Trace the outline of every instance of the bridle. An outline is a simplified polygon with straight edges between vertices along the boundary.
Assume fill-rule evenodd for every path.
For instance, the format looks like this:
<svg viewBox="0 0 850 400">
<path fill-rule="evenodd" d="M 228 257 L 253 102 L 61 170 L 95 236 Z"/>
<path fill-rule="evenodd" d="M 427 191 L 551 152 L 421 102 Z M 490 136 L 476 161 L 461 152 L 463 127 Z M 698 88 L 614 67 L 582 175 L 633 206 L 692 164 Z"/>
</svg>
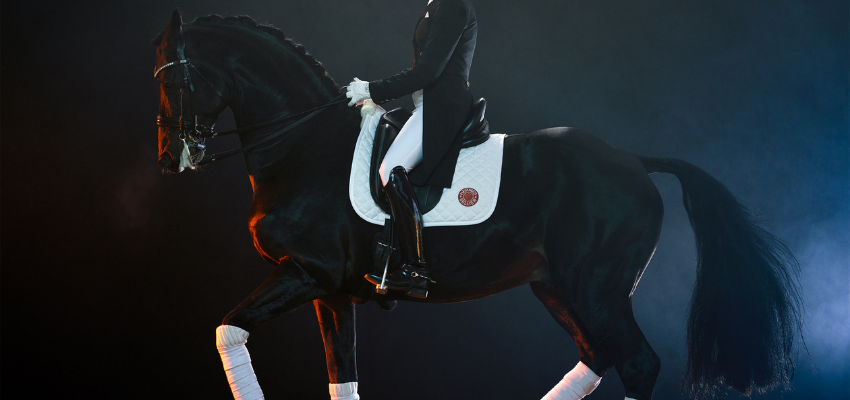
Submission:
<svg viewBox="0 0 850 400">
<path fill-rule="evenodd" d="M 214 127 L 217 117 L 227 105 L 224 95 L 187 59 L 183 55 L 179 54 L 180 59 L 165 64 L 155 69 L 154 78 L 163 70 L 172 66 L 183 65 L 183 77 L 180 89 L 180 115 L 176 118 L 157 115 L 157 126 L 179 128 L 180 133 L 179 137 L 190 150 L 190 157 L 193 165 L 203 165 L 241 153 L 246 152 L 280 137 L 331 106 L 348 101 L 342 93 L 328 103 L 308 110 L 263 123 L 216 133 Z M 250 145 L 216 154 L 205 155 L 205 139 L 235 133 L 245 132 L 271 126 L 299 116 L 303 117 L 284 128 Z M 213 112 L 216 118 L 211 118 L 197 115 L 194 108 L 194 87 L 191 77 L 190 68 L 196 72 L 215 92 L 221 101 Z"/>
<path fill-rule="evenodd" d="M 213 113 L 216 117 L 226 106 L 223 95 L 200 73 L 197 68 L 181 55 L 179 60 L 166 63 L 155 70 L 154 79 L 163 70 L 172 66 L 183 65 L 183 77 L 180 88 L 180 115 L 176 118 L 157 115 L 157 125 L 166 127 L 179 128 L 179 137 L 189 150 L 189 156 L 193 166 L 202 161 L 205 151 L 205 139 L 214 135 L 215 118 L 205 118 L 201 120 L 194 110 L 194 86 L 189 69 L 190 67 L 196 71 L 201 78 L 211 86 L 221 100 Z"/>
</svg>

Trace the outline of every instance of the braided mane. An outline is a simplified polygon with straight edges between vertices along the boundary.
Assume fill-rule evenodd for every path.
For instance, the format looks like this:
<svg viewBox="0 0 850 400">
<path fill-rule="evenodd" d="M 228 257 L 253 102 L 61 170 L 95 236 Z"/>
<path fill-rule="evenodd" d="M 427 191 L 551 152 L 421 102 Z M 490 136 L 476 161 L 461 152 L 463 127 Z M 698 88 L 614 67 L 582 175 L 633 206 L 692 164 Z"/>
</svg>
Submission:
<svg viewBox="0 0 850 400">
<path fill-rule="evenodd" d="M 321 62 L 317 60 L 308 52 L 304 46 L 286 37 L 282 31 L 271 25 L 259 23 L 249 16 L 232 16 L 224 17 L 215 14 L 198 17 L 190 23 L 210 24 L 219 25 L 234 25 L 248 28 L 254 31 L 271 37 L 275 39 L 281 44 L 290 49 L 296 54 L 298 54 L 308 67 L 326 84 L 338 90 L 339 86 L 329 74 Z"/>
</svg>

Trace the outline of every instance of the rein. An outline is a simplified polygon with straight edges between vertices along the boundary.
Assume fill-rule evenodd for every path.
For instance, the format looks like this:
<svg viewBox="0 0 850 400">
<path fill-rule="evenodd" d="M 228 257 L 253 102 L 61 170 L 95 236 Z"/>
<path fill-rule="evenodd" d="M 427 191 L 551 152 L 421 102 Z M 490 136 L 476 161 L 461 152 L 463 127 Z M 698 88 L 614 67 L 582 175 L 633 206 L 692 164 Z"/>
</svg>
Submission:
<svg viewBox="0 0 850 400">
<path fill-rule="evenodd" d="M 336 100 L 341 98 L 345 94 L 341 94 L 330 102 L 314 108 L 274 120 L 263 123 L 235 129 L 216 133 L 212 133 L 212 135 L 207 137 L 213 137 L 226 135 L 234 133 L 240 133 L 271 126 L 283 121 L 316 111 L 320 111 L 333 105 L 342 103 L 348 101 L 347 99 Z M 295 123 L 300 124 L 301 120 Z"/>
<path fill-rule="evenodd" d="M 198 115 L 194 113 L 194 86 L 191 80 L 190 67 L 211 87 L 226 106 L 223 94 L 187 59 L 183 58 L 182 53 L 179 60 L 167 63 L 156 69 L 154 75 L 155 79 L 163 69 L 176 65 L 184 65 L 184 71 L 183 84 L 180 89 L 181 97 L 180 104 L 181 108 L 179 118 L 157 116 L 157 126 L 180 128 L 180 139 L 202 152 L 205 148 L 204 141 L 208 138 L 235 133 L 240 133 L 275 125 L 284 121 L 303 116 L 301 119 L 255 143 L 250 145 L 211 155 L 204 155 L 202 159 L 197 161 L 192 156 L 192 162 L 198 165 L 204 165 L 241 153 L 249 151 L 278 138 L 297 127 L 331 106 L 348 101 L 343 92 L 328 103 L 294 114 L 270 121 L 218 133 L 214 132 L 214 121 L 208 126 L 199 123 Z M 184 102 L 183 95 L 187 86 L 190 92 L 188 109 L 192 112 L 191 118 L 184 120 Z M 222 111 L 223 109 L 217 111 L 216 115 Z"/>
<path fill-rule="evenodd" d="M 307 115 L 283 129 L 276 132 L 260 141 L 250 145 L 220 153 L 205 156 L 197 165 L 203 165 L 241 153 L 249 151 L 259 146 L 267 143 L 279 137 L 295 128 L 323 111 L 331 106 L 349 101 L 347 98 L 336 100 L 345 95 L 343 93 L 330 102 L 312 109 L 285 117 L 277 120 L 224 132 L 217 134 L 213 134 L 213 136 L 221 135 L 252 130 L 273 125 L 282 121 L 306 114 Z"/>
</svg>

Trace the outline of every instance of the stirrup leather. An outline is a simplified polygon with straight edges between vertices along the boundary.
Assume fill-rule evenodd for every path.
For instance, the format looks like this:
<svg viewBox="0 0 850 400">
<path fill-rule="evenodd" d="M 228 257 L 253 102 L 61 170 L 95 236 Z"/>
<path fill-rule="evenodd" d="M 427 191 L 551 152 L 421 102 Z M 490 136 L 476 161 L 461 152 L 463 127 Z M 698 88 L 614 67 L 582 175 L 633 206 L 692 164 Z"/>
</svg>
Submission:
<svg viewBox="0 0 850 400">
<path fill-rule="evenodd" d="M 427 276 L 426 275 L 420 274 L 415 270 L 413 270 L 410 275 L 411 277 L 416 278 L 420 278 L 428 280 L 431 283 L 435 283 L 437 282 Z"/>
</svg>

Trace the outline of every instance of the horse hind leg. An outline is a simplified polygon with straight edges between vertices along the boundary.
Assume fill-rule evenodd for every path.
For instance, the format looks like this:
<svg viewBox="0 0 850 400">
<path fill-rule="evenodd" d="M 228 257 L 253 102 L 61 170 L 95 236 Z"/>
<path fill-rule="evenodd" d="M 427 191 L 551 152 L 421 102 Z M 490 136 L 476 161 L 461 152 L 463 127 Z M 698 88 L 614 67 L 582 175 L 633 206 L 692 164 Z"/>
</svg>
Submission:
<svg viewBox="0 0 850 400">
<path fill-rule="evenodd" d="M 588 395 L 595 389 L 602 377 L 611 367 L 615 367 L 626 390 L 626 400 L 647 400 L 651 398 L 657 376 L 660 370 L 660 360 L 647 341 L 634 319 L 629 299 L 619 304 L 609 304 L 605 301 L 587 301 L 582 305 L 574 308 L 567 297 L 557 289 L 536 282 L 531 285 L 535 295 L 541 300 L 558 323 L 573 337 L 580 354 L 580 363 L 571 371 L 542 400 L 576 400 Z"/>
<path fill-rule="evenodd" d="M 626 399 L 643 400 L 651 399 L 657 377 L 660 371 L 660 359 L 651 347 L 634 319 L 630 304 L 619 307 L 602 308 L 596 312 L 601 311 L 604 316 L 597 321 L 592 322 L 591 335 L 602 338 L 600 344 L 608 356 L 614 361 L 614 365 L 625 389 Z"/>
<path fill-rule="evenodd" d="M 613 365 L 599 349 L 587 329 L 571 307 L 565 295 L 556 288 L 548 286 L 540 282 L 532 282 L 530 286 L 534 294 L 544 305 L 559 325 L 567 331 L 573 339 L 579 351 L 580 361 L 542 400 L 578 400 L 590 394 L 597 386 L 602 377 Z"/>
<path fill-rule="evenodd" d="M 626 399 L 647 400 L 651 399 L 656 380 L 660 370 L 660 359 L 651 347 L 634 318 L 632 309 L 631 296 L 641 276 L 653 253 L 656 235 L 642 235 L 637 241 L 624 240 L 599 249 L 589 265 L 585 266 L 582 272 L 580 282 L 572 284 L 577 292 L 570 294 L 572 305 L 579 320 L 584 324 L 592 342 L 614 365 L 625 389 Z"/>
</svg>

